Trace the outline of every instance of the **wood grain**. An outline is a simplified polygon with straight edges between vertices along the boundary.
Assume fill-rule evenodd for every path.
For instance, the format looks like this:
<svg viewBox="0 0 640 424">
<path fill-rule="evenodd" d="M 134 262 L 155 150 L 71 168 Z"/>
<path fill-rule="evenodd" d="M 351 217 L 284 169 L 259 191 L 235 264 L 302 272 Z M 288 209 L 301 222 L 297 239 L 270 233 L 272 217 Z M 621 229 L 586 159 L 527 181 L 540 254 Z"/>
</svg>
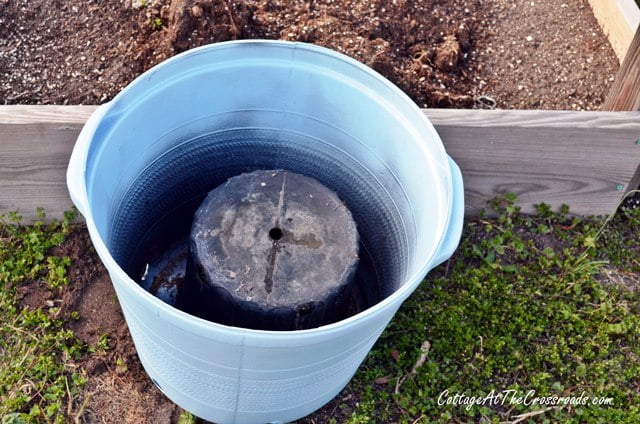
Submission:
<svg viewBox="0 0 640 424">
<path fill-rule="evenodd" d="M 23 124 L 28 125 L 46 124 L 54 127 L 63 127 L 66 125 L 82 126 L 97 107 L 98 106 L 73 105 L 67 106 L 18 105 L 0 106 L 0 125 L 4 128 Z"/>
<path fill-rule="evenodd" d="M 622 63 L 626 55 L 636 30 L 640 22 L 640 11 L 634 0 L 588 0 L 594 14 L 598 22 L 608 39 L 620 62 Z"/>
<path fill-rule="evenodd" d="M 619 70 L 611 90 L 605 102 L 602 107 L 602 110 L 609 111 L 636 111 L 640 110 L 640 27 L 638 27 L 628 52 Z"/>
<path fill-rule="evenodd" d="M 44 207 L 49 217 L 59 218 L 63 216 L 63 212 L 70 209 L 72 204 L 67 191 L 65 178 L 67 164 L 76 138 L 82 126 L 95 107 L 91 106 L 0 106 L 0 213 L 5 214 L 10 211 L 18 210 L 28 222 L 34 218 L 36 207 Z"/>
<path fill-rule="evenodd" d="M 640 163 L 640 145 L 635 144 L 640 135 L 640 112 L 594 112 L 497 110 L 493 111 L 449 110 L 426 110 L 426 112 L 439 133 L 448 152 L 461 168 L 465 184 L 466 214 L 476 215 L 495 196 L 508 191 L 518 194 L 520 204 L 525 212 L 533 212 L 535 204 L 545 202 L 556 208 L 565 203 L 570 205 L 572 212 L 579 215 L 608 214 L 614 211 L 623 194 L 627 191 Z"/>
<path fill-rule="evenodd" d="M 425 111 L 438 131 L 448 152 L 461 167 L 465 184 L 466 213 L 474 216 L 495 196 L 511 190 L 519 195 L 519 203 L 525 211 L 532 212 L 534 204 L 544 202 L 556 207 L 568 203 L 575 214 L 611 214 L 624 193 L 631 188 L 640 163 L 640 145 L 635 143 L 640 137 L 640 112 L 507 111 L 457 110 L 434 109 Z M 0 214 L 16 209 L 28 219 L 32 219 L 36 206 L 44 207 L 50 217 L 61 217 L 63 212 L 71 207 L 65 181 L 66 169 L 72 147 L 82 124 L 96 107 L 92 106 L 0 106 Z"/>
</svg>

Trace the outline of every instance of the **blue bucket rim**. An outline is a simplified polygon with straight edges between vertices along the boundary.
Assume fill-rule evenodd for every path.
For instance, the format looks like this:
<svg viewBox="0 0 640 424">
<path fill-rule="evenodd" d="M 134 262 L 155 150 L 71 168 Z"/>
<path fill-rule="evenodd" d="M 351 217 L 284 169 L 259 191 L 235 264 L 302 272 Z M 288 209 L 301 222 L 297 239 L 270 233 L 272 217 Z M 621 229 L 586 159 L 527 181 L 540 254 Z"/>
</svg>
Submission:
<svg viewBox="0 0 640 424">
<path fill-rule="evenodd" d="M 213 331 L 235 337 L 239 335 L 252 337 L 268 336 L 270 341 L 275 339 L 288 340 L 294 337 L 298 340 L 302 337 L 316 337 L 347 330 L 351 331 L 353 326 L 365 325 L 368 317 L 390 310 L 394 312 L 422 281 L 428 272 L 433 268 L 432 263 L 446 235 L 451 220 L 453 196 L 453 185 L 450 167 L 446 165 L 447 174 L 445 178 L 448 186 L 444 191 L 446 198 L 446 218 L 430 256 L 424 259 L 421 266 L 393 293 L 374 305 L 356 314 L 337 322 L 310 329 L 286 331 L 259 330 L 228 326 L 199 318 L 165 303 L 148 292 L 127 275 L 112 257 L 92 219 L 87 219 L 87 227 L 98 254 L 108 270 L 116 277 L 112 282 L 121 281 L 127 283 L 122 286 L 151 307 L 157 308 L 157 316 L 162 311 L 172 318 L 172 323 L 194 334 L 206 335 Z M 307 43 L 278 40 L 268 40 L 253 39 L 228 41 L 201 46 L 178 54 L 154 66 L 140 75 L 111 100 L 96 111 L 99 119 L 109 113 L 113 106 L 130 91 L 151 75 L 161 69 L 169 66 L 187 56 L 204 53 L 210 50 L 221 50 L 246 45 L 267 45 L 286 48 L 301 49 L 324 55 L 348 64 L 380 82 L 394 93 L 401 100 L 416 111 L 417 120 L 411 120 L 417 125 L 418 121 L 437 143 L 437 147 L 444 159 L 448 158 L 440 138 L 431 122 L 415 103 L 399 88 L 373 69 L 342 53 L 320 46 Z M 74 185 L 80 184 L 81 197 L 87 202 L 86 182 L 84 173 L 81 181 L 75 181 Z M 88 148 L 81 159 L 86 166 Z M 91 215 L 89 210 L 81 211 L 85 214 Z"/>
</svg>

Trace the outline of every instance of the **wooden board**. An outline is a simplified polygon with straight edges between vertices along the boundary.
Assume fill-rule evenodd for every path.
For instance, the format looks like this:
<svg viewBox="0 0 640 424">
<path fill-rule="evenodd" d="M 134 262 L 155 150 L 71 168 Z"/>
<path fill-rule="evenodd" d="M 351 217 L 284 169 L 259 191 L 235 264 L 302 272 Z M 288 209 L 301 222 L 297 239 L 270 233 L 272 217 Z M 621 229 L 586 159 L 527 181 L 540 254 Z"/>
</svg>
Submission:
<svg viewBox="0 0 640 424">
<path fill-rule="evenodd" d="M 595 16 L 604 32 L 607 36 L 612 47 L 621 62 L 623 61 L 635 32 L 640 23 L 640 10 L 634 0 L 588 0 Z"/>
<path fill-rule="evenodd" d="M 28 221 L 34 218 L 36 207 L 44 207 L 47 214 L 51 217 L 62 217 L 64 211 L 69 210 L 72 204 L 67 191 L 65 178 L 66 168 L 74 142 L 83 124 L 95 107 L 75 106 L 0 106 L 0 213 L 5 214 L 10 211 L 18 210 Z"/>
<path fill-rule="evenodd" d="M 534 204 L 545 202 L 557 207 L 566 202 L 576 214 L 607 214 L 613 211 L 624 192 L 632 188 L 631 181 L 637 173 L 640 157 L 640 112 L 572 112 L 568 111 L 464 110 L 433 109 L 425 111 L 440 134 L 448 152 L 462 168 L 465 184 L 466 213 L 475 215 L 496 195 L 509 191 L 519 194 L 519 203 L 525 211 L 532 212 Z M 65 183 L 66 168 L 73 144 L 82 124 L 96 107 L 92 106 L 0 106 L 0 214 L 16 209 L 27 218 L 32 218 L 36 207 L 43 206 L 51 217 L 60 217 L 71 205 Z"/>
<path fill-rule="evenodd" d="M 602 107 L 602 110 L 611 111 L 635 111 L 640 110 L 640 28 L 639 26 L 630 47 L 617 75 L 612 88 L 605 102 Z"/>
<path fill-rule="evenodd" d="M 520 204 L 525 212 L 534 212 L 533 205 L 544 202 L 556 208 L 565 203 L 570 205 L 573 213 L 581 215 L 608 214 L 614 211 L 623 194 L 628 190 L 640 163 L 640 146 L 636 142 L 640 136 L 640 112 L 595 112 L 498 110 L 486 111 L 437 109 L 426 111 L 442 138 L 448 152 L 461 168 L 465 185 L 466 213 L 474 215 L 486 206 L 486 201 L 507 190 L 518 194 Z"/>
</svg>

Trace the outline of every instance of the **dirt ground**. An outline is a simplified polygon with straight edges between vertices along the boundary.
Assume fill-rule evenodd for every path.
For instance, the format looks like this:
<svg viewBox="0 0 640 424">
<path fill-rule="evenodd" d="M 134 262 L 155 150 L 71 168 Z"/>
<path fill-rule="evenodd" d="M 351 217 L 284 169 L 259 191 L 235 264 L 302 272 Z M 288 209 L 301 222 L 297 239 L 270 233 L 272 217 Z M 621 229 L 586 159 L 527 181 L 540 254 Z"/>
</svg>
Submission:
<svg viewBox="0 0 640 424">
<path fill-rule="evenodd" d="M 0 104 L 97 104 L 109 100 L 140 73 L 164 59 L 189 48 L 212 42 L 246 38 L 265 38 L 306 41 L 336 49 L 371 66 L 402 88 L 421 107 L 527 108 L 597 110 L 609 90 L 619 63 L 593 16 L 586 0 L 420 0 L 327 0 L 323 1 L 267 0 L 0 0 Z M 59 299 L 50 299 L 47 290 L 32 284 L 22 291 L 22 304 L 36 307 L 48 301 L 59 301 L 64 311 L 78 311 L 80 318 L 68 324 L 83 341 L 95 345 L 103 334 L 109 335 L 109 349 L 81 364 L 90 378 L 79 403 L 85 402 L 84 423 L 175 423 L 181 411 L 155 388 L 141 367 L 107 274 L 92 250 L 85 230 L 81 228 L 58 249 L 71 258 L 70 285 Z M 343 391 L 338 399 L 304 421 L 320 423 L 337 414 L 349 413 L 348 408 L 337 411 L 338 403 L 355 404 L 357 395 Z"/>
<path fill-rule="evenodd" d="M 85 226 L 79 226 L 59 247 L 55 247 L 52 253 L 59 256 L 69 256 L 72 262 L 69 272 L 70 284 L 53 298 L 50 291 L 41 284 L 33 282 L 21 288 L 21 305 L 33 308 L 42 307 L 51 301 L 61 308 L 60 316 L 67 317 L 73 312 L 78 312 L 79 319 L 68 319 L 68 325 L 80 340 L 95 347 L 104 335 L 108 335 L 108 349 L 85 357 L 78 365 L 90 378 L 76 404 L 76 410 L 83 410 L 82 423 L 177 423 L 181 410 L 158 390 L 147 376 L 138 358 L 114 290 L 106 270 L 93 250 Z"/>
<path fill-rule="evenodd" d="M 369 65 L 398 85 L 422 107 L 487 107 L 563 109 L 597 109 L 610 87 L 618 67 L 617 59 L 595 20 L 586 0 L 421 0 L 341 0 L 337 1 L 253 0 L 0 0 L 0 104 L 97 104 L 109 100 L 140 73 L 164 59 L 184 50 L 207 43 L 244 38 L 263 38 L 305 41 L 336 49 Z"/>
<path fill-rule="evenodd" d="M 81 422 L 92 424 L 176 424 L 183 411 L 160 392 L 147 375 L 139 360 L 110 279 L 106 270 L 92 247 L 86 227 L 79 224 L 68 238 L 51 252 L 57 256 L 68 256 L 72 259 L 69 271 L 70 284 L 55 295 L 41 283 L 31 282 L 18 288 L 21 306 L 35 309 L 52 303 L 61 308 L 59 316 L 68 317 L 77 312 L 78 319 L 68 319 L 67 324 L 81 341 L 95 347 L 104 336 L 108 335 L 108 349 L 86 356 L 76 365 L 85 372 L 89 379 L 75 405 L 74 411 L 82 411 Z M 312 424 L 327 422 L 338 414 L 350 414 L 351 408 L 337 410 L 339 404 L 353 405 L 357 400 L 356 395 L 345 390 L 335 399 L 320 410 L 298 422 Z"/>
<path fill-rule="evenodd" d="M 491 12 L 485 20 L 485 30 L 478 32 L 476 74 L 473 85 L 476 95 L 485 94 L 494 97 L 499 108 L 535 109 L 594 110 L 603 102 L 610 89 L 619 66 L 617 58 L 606 38 L 604 37 L 586 0 L 496 0 L 491 2 Z"/>
</svg>

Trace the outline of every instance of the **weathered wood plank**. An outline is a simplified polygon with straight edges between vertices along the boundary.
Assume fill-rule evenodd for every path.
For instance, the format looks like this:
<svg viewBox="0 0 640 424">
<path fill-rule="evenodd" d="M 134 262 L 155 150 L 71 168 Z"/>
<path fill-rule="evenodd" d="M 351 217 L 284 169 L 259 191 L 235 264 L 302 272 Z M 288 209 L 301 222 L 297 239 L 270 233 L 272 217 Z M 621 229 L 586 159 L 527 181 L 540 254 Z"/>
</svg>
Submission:
<svg viewBox="0 0 640 424">
<path fill-rule="evenodd" d="M 39 105 L 12 105 L 8 106 L 0 106 L 0 128 L 6 129 L 10 126 L 23 124 L 28 125 L 46 124 L 55 127 L 63 127 L 66 125 L 78 125 L 82 126 L 93 112 L 97 106 L 73 105 L 67 106 L 49 105 L 45 106 Z"/>
<path fill-rule="evenodd" d="M 453 110 L 433 109 L 424 111 L 438 130 L 449 153 L 461 167 L 465 179 L 466 213 L 476 214 L 496 195 L 509 191 L 519 193 L 519 203 L 525 211 L 531 212 L 535 203 L 546 202 L 555 207 L 567 202 L 575 214 L 606 214 L 612 212 L 629 185 L 640 163 L 640 146 L 635 141 L 640 138 L 640 112 L 594 112 L 478 110 Z M 0 106 L 0 213 L 18 209 L 26 218 L 32 218 L 36 207 L 43 206 L 50 216 L 58 217 L 71 206 L 65 183 L 66 168 L 73 144 L 83 123 L 96 107 L 92 106 Z"/>
<path fill-rule="evenodd" d="M 66 168 L 74 142 L 83 124 L 94 109 L 94 106 L 0 106 L 0 212 L 5 214 L 10 211 L 17 210 L 28 220 L 34 219 L 36 207 L 44 207 L 47 214 L 51 217 L 62 217 L 64 211 L 69 210 L 72 204 L 67 191 L 65 179 Z"/>
<path fill-rule="evenodd" d="M 630 47 L 617 75 L 613 86 L 601 110 L 610 111 L 635 111 L 640 110 L 640 27 L 638 27 Z"/>
<path fill-rule="evenodd" d="M 607 36 L 612 47 L 618 57 L 620 62 L 622 63 L 626 55 L 637 28 L 640 23 L 640 10 L 634 0 L 588 0 L 594 14 L 603 31 Z"/>
<path fill-rule="evenodd" d="M 485 206 L 487 201 L 499 194 L 510 191 L 519 195 L 519 203 L 525 212 L 534 212 L 534 205 L 542 202 L 558 207 L 564 203 L 570 205 L 573 213 L 583 215 L 612 213 L 625 191 L 630 190 L 629 184 L 640 163 L 640 145 L 635 144 L 640 135 L 640 112 L 519 111 L 515 110 L 474 111 L 437 109 L 425 111 L 441 136 L 448 152 L 461 167 L 465 184 L 466 214 L 476 214 Z"/>
</svg>

